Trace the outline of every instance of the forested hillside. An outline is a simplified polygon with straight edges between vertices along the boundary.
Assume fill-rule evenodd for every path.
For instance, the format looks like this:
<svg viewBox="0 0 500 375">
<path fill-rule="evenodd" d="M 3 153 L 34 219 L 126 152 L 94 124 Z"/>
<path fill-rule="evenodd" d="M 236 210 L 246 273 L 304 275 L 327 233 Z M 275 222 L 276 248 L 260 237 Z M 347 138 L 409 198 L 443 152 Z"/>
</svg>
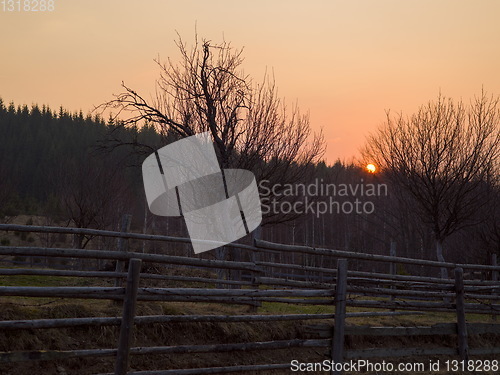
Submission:
<svg viewBox="0 0 500 375">
<path fill-rule="evenodd" d="M 0 132 L 1 136 L 0 159 L 0 215 L 6 218 L 21 214 L 28 214 L 44 216 L 56 221 L 79 226 L 99 228 L 114 227 L 117 217 L 126 212 L 134 212 L 138 203 L 142 208 L 142 182 L 140 172 L 141 155 L 135 152 L 133 146 L 125 144 L 138 139 L 151 144 L 159 141 L 159 136 L 145 125 L 141 130 L 131 129 L 119 129 L 113 132 L 114 125 L 106 122 L 98 116 L 85 115 L 81 112 L 72 114 L 62 108 L 56 112 L 45 106 L 16 106 L 12 103 L 6 105 L 0 100 Z M 123 147 L 110 147 L 119 140 Z"/>
</svg>

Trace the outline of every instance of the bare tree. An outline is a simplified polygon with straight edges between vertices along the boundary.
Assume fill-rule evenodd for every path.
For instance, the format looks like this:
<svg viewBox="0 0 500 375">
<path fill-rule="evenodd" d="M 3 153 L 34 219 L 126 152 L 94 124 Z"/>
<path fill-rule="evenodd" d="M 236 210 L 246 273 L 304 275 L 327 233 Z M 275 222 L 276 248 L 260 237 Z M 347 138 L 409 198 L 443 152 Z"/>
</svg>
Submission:
<svg viewBox="0 0 500 375">
<path fill-rule="evenodd" d="M 3 222 L 9 219 L 5 215 L 9 214 L 5 208 L 7 207 L 12 198 L 14 194 L 14 190 L 12 184 L 9 180 L 4 178 L 0 178 L 0 220 Z M 3 165 L 0 165 L 0 176 L 5 176 L 6 174 L 4 171 L 5 169 Z"/>
<path fill-rule="evenodd" d="M 464 227 L 477 223 L 475 212 L 488 203 L 495 176 L 498 172 L 500 148 L 500 110 L 497 97 L 487 97 L 483 91 L 480 96 L 471 101 L 470 105 L 465 105 L 461 102 L 455 103 L 450 99 L 445 99 L 440 95 L 437 100 L 421 107 L 418 112 L 409 117 L 405 117 L 401 114 L 393 118 L 388 111 L 386 123 L 374 134 L 369 136 L 364 152 L 364 157 L 379 164 L 389 180 L 393 182 L 395 188 L 404 189 L 415 201 L 415 210 L 421 219 L 432 228 L 436 242 L 436 253 L 439 261 L 444 261 L 443 252 L 443 242 L 448 236 Z M 447 269 L 441 268 L 441 277 L 447 277 Z"/>
<path fill-rule="evenodd" d="M 492 194 L 493 198 L 491 204 L 483 208 L 481 214 L 484 219 L 484 225 L 482 225 L 478 234 L 483 248 L 489 249 L 490 253 L 489 255 L 494 254 L 500 255 L 500 186 L 498 183 Z"/>
<path fill-rule="evenodd" d="M 128 208 L 124 207 L 126 187 L 123 177 L 120 173 L 121 169 L 114 163 L 103 164 L 96 161 L 90 154 L 77 166 L 63 168 L 58 172 L 59 176 L 57 180 L 59 193 L 62 207 L 68 220 L 68 225 L 72 224 L 79 228 L 86 228 L 103 229 L 111 227 L 118 222 L 120 217 Z M 76 234 L 74 240 L 74 247 L 83 249 L 94 236 L 90 235 Z"/>
<path fill-rule="evenodd" d="M 302 181 L 308 173 L 308 167 L 318 161 L 324 151 L 324 141 L 321 133 L 312 135 L 308 116 L 301 114 L 296 105 L 290 111 L 278 97 L 274 80 L 266 76 L 261 84 L 255 84 L 242 70 L 242 50 L 236 50 L 227 42 L 216 44 L 206 40 L 199 41 L 197 37 L 194 46 L 189 49 L 180 37 L 176 43 L 181 55 L 179 63 L 175 65 L 170 59 L 165 62 L 155 59 L 161 73 L 156 83 L 156 92 L 154 98 L 149 100 L 129 87 L 122 83 L 124 91 L 112 100 L 102 105 L 101 109 L 114 109 L 116 122 L 122 126 L 135 126 L 141 122 L 153 125 L 157 131 L 165 137 L 173 134 L 183 137 L 202 132 L 209 131 L 213 139 L 222 168 L 243 168 L 252 170 L 257 178 L 282 183 Z M 268 216 L 267 222 L 282 221 L 283 217 Z"/>
</svg>

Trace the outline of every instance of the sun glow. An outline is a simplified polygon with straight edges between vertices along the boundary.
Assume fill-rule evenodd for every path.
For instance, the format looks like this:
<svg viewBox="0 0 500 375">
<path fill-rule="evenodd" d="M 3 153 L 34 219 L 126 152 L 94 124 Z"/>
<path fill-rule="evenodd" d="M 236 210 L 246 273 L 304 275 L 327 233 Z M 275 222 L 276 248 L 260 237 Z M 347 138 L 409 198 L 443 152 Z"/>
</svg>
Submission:
<svg viewBox="0 0 500 375">
<path fill-rule="evenodd" d="M 367 164 L 365 168 L 366 168 L 366 170 L 370 173 L 375 173 L 377 172 L 377 168 L 374 164 L 370 163 L 371 164 Z"/>
</svg>

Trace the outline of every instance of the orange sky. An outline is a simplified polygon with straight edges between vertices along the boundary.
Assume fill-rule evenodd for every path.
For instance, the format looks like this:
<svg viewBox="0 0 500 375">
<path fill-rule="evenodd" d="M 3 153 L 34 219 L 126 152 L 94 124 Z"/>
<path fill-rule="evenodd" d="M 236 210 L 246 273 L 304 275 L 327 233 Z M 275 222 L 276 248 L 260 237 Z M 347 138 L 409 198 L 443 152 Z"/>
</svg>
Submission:
<svg viewBox="0 0 500 375">
<path fill-rule="evenodd" d="M 323 128 L 328 145 L 326 157 L 331 164 L 338 158 L 348 160 L 357 155 L 366 134 L 383 122 L 386 110 L 413 112 L 422 104 L 436 97 L 440 90 L 444 95 L 466 100 L 480 92 L 482 85 L 488 93 L 500 94 L 500 1 L 419 0 L 311 1 L 240 1 L 100 0 L 55 0 L 55 11 L 51 13 L 4 12 L 0 3 L 0 32 L 2 36 L 0 66 L 0 96 L 5 102 L 47 104 L 56 109 L 61 105 L 70 110 L 87 112 L 119 91 L 122 80 L 147 97 L 153 90 L 158 71 L 152 60 L 159 54 L 161 58 L 178 57 L 174 42 L 177 30 L 186 41 L 191 41 L 196 23 L 199 36 L 220 42 L 223 37 L 237 47 L 245 47 L 245 72 L 260 80 L 266 69 L 273 69 L 280 94 L 290 103 L 297 100 L 302 111 L 309 110 L 313 129 Z"/>
</svg>

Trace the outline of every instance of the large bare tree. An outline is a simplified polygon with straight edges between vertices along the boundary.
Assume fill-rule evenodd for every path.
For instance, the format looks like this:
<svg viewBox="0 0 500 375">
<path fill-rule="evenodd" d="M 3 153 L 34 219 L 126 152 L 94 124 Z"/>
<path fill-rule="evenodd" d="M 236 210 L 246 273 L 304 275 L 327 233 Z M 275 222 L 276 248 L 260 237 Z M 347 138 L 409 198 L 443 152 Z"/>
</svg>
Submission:
<svg viewBox="0 0 500 375">
<path fill-rule="evenodd" d="M 387 178 L 392 181 L 395 188 L 402 189 L 415 201 L 415 213 L 432 228 L 436 242 L 436 252 L 438 260 L 443 261 L 443 242 L 448 236 L 464 227 L 475 224 L 476 212 L 488 203 L 499 169 L 500 139 L 500 109 L 497 97 L 489 97 L 483 91 L 480 96 L 473 99 L 469 105 L 439 96 L 437 101 L 432 101 L 419 108 L 418 112 L 408 117 L 401 115 L 393 116 L 388 112 L 386 121 L 375 134 L 369 136 L 364 153 L 364 157 L 379 164 Z M 447 277 L 447 269 L 441 268 L 441 277 Z"/>
<path fill-rule="evenodd" d="M 324 153 L 324 141 L 321 133 L 312 134 L 308 115 L 301 114 L 297 106 L 288 109 L 278 96 L 274 80 L 266 75 L 261 83 L 257 84 L 242 70 L 243 58 L 241 49 L 235 49 L 227 42 L 218 44 L 196 38 L 193 46 L 189 47 L 179 38 L 176 44 L 180 52 L 180 61 L 176 63 L 169 59 L 165 62 L 155 60 L 160 69 L 160 76 L 156 83 L 156 94 L 149 100 L 122 82 L 124 91 L 100 107 L 114 110 L 117 125 L 128 126 L 144 123 L 154 126 L 158 132 L 166 137 L 173 134 L 182 137 L 209 131 L 213 139 L 222 168 L 244 168 L 254 171 L 258 180 L 264 179 L 282 184 L 303 181 L 310 168 Z M 281 215 L 268 215 L 264 221 L 273 222 L 284 220 Z"/>
</svg>

